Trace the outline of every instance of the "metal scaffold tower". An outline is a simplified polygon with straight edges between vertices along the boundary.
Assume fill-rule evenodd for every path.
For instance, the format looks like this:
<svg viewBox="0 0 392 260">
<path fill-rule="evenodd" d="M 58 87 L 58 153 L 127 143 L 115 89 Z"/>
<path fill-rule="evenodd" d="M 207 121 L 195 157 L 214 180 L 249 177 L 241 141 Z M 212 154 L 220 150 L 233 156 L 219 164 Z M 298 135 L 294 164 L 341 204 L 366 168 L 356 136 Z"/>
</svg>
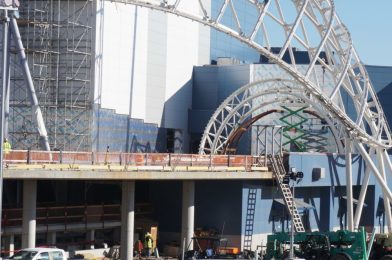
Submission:
<svg viewBox="0 0 392 260">
<path fill-rule="evenodd" d="M 387 152 L 392 146 L 392 136 L 381 106 L 366 70 L 353 46 L 349 31 L 337 15 L 334 0 L 221 0 L 221 7 L 213 12 L 207 8 L 208 1 L 194 0 L 199 7 L 191 10 L 181 5 L 188 0 L 114 0 L 119 2 L 157 10 L 189 19 L 200 23 L 227 34 L 257 51 L 282 70 L 281 74 L 254 80 L 233 93 L 223 102 L 212 116 L 204 132 L 199 150 L 200 154 L 211 153 L 224 153 L 228 142 L 233 139 L 231 135 L 238 133 L 237 128 L 242 127 L 244 122 L 251 122 L 273 105 L 280 106 L 295 103 L 310 106 L 327 124 L 335 139 L 337 152 L 346 154 L 346 181 L 348 230 L 358 227 L 371 172 L 375 176 L 383 191 L 388 229 L 392 233 L 392 219 L 389 201 L 392 200 L 392 193 L 387 183 L 387 172 L 392 175 L 392 164 Z M 355 215 L 353 211 L 351 158 L 352 152 L 360 154 L 366 163 L 366 171 L 363 179 Z M 306 64 L 297 64 L 294 52 L 295 48 L 307 52 L 310 61 Z M 275 46 L 281 46 L 279 53 L 274 53 L 271 48 Z M 378 156 L 377 164 L 373 159 L 374 155 Z M 237 8 L 241 4 L 247 11 Z M 289 57 L 290 62 L 284 59 L 285 54 Z M 254 13 L 254 20 L 249 14 Z M 327 84 L 324 79 L 329 79 Z"/>
<path fill-rule="evenodd" d="M 91 146 L 90 134 L 92 98 L 93 89 L 91 85 L 92 69 L 92 30 L 94 21 L 93 0 L 70 0 L 66 1 L 54 0 L 44 1 L 32 0 L 30 1 L 21 1 L 18 23 L 20 30 L 37 95 L 48 131 L 49 142 L 52 149 L 69 150 L 89 150 Z M 9 136 L 15 148 L 20 149 L 35 149 L 37 144 L 37 135 L 32 126 L 32 117 L 21 72 L 17 67 L 13 66 L 10 79 L 10 99 Z M 11 54 L 11 62 L 17 62 L 17 58 Z"/>
</svg>

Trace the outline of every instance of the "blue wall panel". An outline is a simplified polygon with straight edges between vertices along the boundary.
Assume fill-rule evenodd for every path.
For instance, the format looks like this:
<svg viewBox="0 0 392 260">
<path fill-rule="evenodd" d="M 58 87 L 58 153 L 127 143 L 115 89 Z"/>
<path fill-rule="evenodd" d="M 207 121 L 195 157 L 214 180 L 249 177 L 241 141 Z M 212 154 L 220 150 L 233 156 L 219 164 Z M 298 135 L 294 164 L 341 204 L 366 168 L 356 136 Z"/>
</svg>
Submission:
<svg viewBox="0 0 392 260">
<path fill-rule="evenodd" d="M 107 146 L 109 146 L 109 151 L 114 152 L 118 151 L 121 152 L 150 152 L 161 151 L 165 149 L 165 136 L 164 129 L 160 128 L 155 124 L 145 123 L 143 120 L 130 118 L 126 115 L 120 114 L 116 114 L 114 110 L 96 108 L 94 112 L 93 146 L 93 150 L 98 151 L 106 151 Z"/>
</svg>

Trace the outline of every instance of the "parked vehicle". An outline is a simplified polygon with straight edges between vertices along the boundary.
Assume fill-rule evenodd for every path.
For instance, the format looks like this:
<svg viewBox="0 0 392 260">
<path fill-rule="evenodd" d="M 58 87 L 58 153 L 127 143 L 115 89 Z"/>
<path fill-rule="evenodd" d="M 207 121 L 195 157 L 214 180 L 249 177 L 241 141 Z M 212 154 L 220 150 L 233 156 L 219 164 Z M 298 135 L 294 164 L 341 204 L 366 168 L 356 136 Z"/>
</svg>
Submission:
<svg viewBox="0 0 392 260">
<path fill-rule="evenodd" d="M 3 259 L 24 260 L 67 260 L 66 255 L 64 250 L 56 248 L 27 248 L 16 252 L 14 255 L 8 258 L 3 258 Z"/>
</svg>

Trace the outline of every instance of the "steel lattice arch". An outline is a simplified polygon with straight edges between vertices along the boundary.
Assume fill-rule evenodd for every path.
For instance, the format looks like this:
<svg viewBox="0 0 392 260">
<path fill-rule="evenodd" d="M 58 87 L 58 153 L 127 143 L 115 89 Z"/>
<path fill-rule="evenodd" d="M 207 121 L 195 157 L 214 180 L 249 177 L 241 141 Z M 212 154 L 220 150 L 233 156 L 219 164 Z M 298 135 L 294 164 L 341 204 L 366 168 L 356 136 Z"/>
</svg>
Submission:
<svg viewBox="0 0 392 260">
<path fill-rule="evenodd" d="M 256 50 L 291 76 L 290 80 L 273 79 L 263 82 L 255 82 L 238 90 L 225 100 L 212 117 L 204 133 L 200 147 L 200 153 L 216 153 L 222 150 L 237 124 L 258 107 L 252 107 L 252 100 L 261 95 L 265 97 L 275 94 L 276 102 L 284 102 L 284 99 L 297 97 L 304 102 L 308 102 L 325 118 L 329 120 L 329 124 L 333 128 L 335 138 L 345 138 L 344 149 L 347 155 L 353 151 L 360 153 L 366 162 L 366 169 L 355 217 L 353 213 L 352 197 L 348 195 L 348 224 L 350 230 L 358 226 L 363 206 L 371 171 L 383 189 L 385 208 L 390 208 L 389 202 L 392 198 L 392 194 L 386 182 L 386 169 L 392 173 L 392 165 L 386 150 L 392 146 L 390 129 L 366 70 L 353 46 L 349 32 L 336 13 L 334 0 L 221 0 L 222 6 L 213 13 L 208 7 L 209 0 L 194 0 L 200 9 L 183 8 L 182 3 L 191 0 L 114 0 L 118 2 L 149 8 L 189 19 L 211 27 L 234 38 Z M 243 17 L 239 11 L 238 4 L 246 5 L 254 14 L 253 26 L 244 26 Z M 294 48 L 306 51 L 310 60 L 309 64 L 299 66 L 294 55 Z M 319 81 L 317 75 L 320 71 L 320 66 L 327 77 L 331 79 L 332 84 L 325 85 Z M 387 226 L 392 233 L 392 219 L 390 210 L 386 210 Z M 279 89 L 280 92 L 262 91 L 255 91 L 259 86 L 261 90 L 266 86 Z M 347 187 L 351 188 L 351 167 L 347 167 Z M 280 52 L 276 54 L 270 50 L 275 46 L 282 46 Z M 354 106 L 354 111 L 348 113 L 347 102 Z M 289 54 L 289 63 L 282 58 Z M 231 18 L 230 22 L 223 18 L 227 15 Z M 246 16 L 248 24 L 253 17 Z M 276 45 L 276 39 L 280 39 L 279 45 Z M 342 151 L 342 144 L 337 150 Z M 372 161 L 376 156 L 378 161 Z"/>
<path fill-rule="evenodd" d="M 340 124 L 328 113 L 328 108 L 319 103 L 310 95 L 305 92 L 303 86 L 293 79 L 286 79 L 276 78 L 257 81 L 253 82 L 242 87 L 230 95 L 219 107 L 212 116 L 206 127 L 203 137 L 201 141 L 200 150 L 200 154 L 225 154 L 228 146 L 230 145 L 230 141 L 236 134 L 238 130 L 251 122 L 253 123 L 262 118 L 262 116 L 269 114 L 269 111 L 278 112 L 276 109 L 271 109 L 274 105 L 291 104 L 297 104 L 310 105 L 327 123 L 336 141 L 336 150 L 341 153 L 344 153 L 344 148 L 341 141 L 344 140 L 346 134 L 342 124 Z"/>
</svg>

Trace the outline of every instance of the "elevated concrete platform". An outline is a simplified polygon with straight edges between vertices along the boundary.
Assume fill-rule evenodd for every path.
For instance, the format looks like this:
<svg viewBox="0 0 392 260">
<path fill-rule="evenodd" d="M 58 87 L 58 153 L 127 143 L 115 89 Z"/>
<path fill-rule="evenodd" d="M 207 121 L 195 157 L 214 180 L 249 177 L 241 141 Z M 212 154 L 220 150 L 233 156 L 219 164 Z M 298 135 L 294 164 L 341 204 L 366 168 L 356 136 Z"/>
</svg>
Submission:
<svg viewBox="0 0 392 260">
<path fill-rule="evenodd" d="M 66 152 L 56 151 L 52 152 L 38 151 L 15 150 L 5 155 L 6 166 L 4 172 L 4 179 L 69 180 L 122 180 L 126 181 L 141 180 L 255 180 L 272 179 L 272 173 L 266 165 L 266 157 L 261 157 L 238 155 L 214 155 L 180 154 L 136 153 L 80 152 Z"/>
<path fill-rule="evenodd" d="M 272 172 L 264 171 L 253 171 L 249 172 L 243 171 L 164 171 L 124 171 L 118 172 L 99 170 L 50 170 L 36 169 L 32 170 L 30 169 L 5 169 L 4 174 L 4 179 L 15 179 L 60 180 L 255 180 L 272 179 Z"/>
</svg>

